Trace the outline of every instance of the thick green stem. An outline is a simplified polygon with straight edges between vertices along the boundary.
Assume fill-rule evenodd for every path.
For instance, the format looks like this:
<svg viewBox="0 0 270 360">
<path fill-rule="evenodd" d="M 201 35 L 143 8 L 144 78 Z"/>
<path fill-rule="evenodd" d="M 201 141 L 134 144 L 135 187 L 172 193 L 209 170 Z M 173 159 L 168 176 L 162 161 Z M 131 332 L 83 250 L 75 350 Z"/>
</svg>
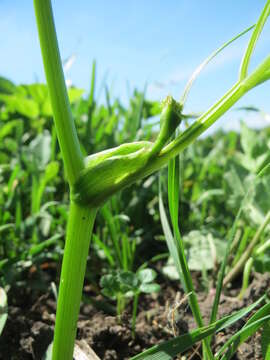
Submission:
<svg viewBox="0 0 270 360">
<path fill-rule="evenodd" d="M 230 108 L 249 90 L 253 83 L 248 77 L 249 82 L 247 87 L 246 82 L 237 83 L 213 106 L 191 126 L 168 145 L 157 155 L 149 158 L 153 144 L 146 142 L 126 144 L 114 149 L 95 155 L 93 155 L 86 159 L 86 169 L 81 172 L 80 177 L 76 183 L 74 188 L 73 199 L 79 203 L 86 203 L 90 202 L 98 206 L 116 192 L 133 183 L 139 179 L 143 178 L 158 170 L 167 164 L 169 160 L 173 158 L 189 145 L 193 142 Z M 124 149 L 130 153 L 123 153 Z"/>
<path fill-rule="evenodd" d="M 54 117 L 57 134 L 63 158 L 68 180 L 70 185 L 74 183 L 79 173 L 84 168 L 83 159 L 72 115 L 66 88 L 65 82 L 57 40 L 51 4 L 50 0 L 34 0 L 35 11 L 44 66 Z"/>
<path fill-rule="evenodd" d="M 77 322 L 79 311 L 85 272 L 92 230 L 97 211 L 96 208 L 83 207 L 71 202 L 68 222 L 66 240 L 60 283 L 59 295 L 58 299 L 55 330 L 53 348 L 53 360 L 68 360 L 72 359 L 77 326 Z"/>
</svg>

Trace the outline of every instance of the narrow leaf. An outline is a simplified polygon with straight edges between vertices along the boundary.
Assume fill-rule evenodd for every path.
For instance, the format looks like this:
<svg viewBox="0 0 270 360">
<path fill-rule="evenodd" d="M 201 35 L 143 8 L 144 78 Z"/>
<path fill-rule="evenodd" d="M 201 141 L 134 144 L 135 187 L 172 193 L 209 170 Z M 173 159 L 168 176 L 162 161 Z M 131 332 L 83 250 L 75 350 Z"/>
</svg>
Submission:
<svg viewBox="0 0 270 360">
<path fill-rule="evenodd" d="M 196 342 L 200 341 L 217 332 L 233 324 L 254 309 L 265 297 L 263 296 L 253 304 L 245 308 L 240 310 L 234 314 L 225 317 L 210 325 L 203 327 L 197 329 L 191 332 L 154 346 L 139 354 L 131 358 L 131 360 L 171 360 L 175 356 L 187 350 L 193 346 Z"/>
</svg>

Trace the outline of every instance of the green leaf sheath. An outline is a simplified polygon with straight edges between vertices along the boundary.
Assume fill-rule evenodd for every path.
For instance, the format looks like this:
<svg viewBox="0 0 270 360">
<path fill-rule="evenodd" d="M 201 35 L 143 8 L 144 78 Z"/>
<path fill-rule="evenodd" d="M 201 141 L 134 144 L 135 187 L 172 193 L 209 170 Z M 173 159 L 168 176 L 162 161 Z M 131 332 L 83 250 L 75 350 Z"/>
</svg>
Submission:
<svg viewBox="0 0 270 360">
<path fill-rule="evenodd" d="M 52 105 L 57 134 L 68 180 L 70 184 L 74 183 L 78 174 L 84 167 L 82 155 L 72 115 L 66 88 L 65 82 L 57 40 L 51 4 L 50 0 L 34 0 L 35 11 L 44 66 L 46 78 L 48 86 L 51 103 Z"/>
<path fill-rule="evenodd" d="M 68 359 L 72 359 L 75 338 L 83 284 L 92 230 L 97 210 L 86 207 L 79 206 L 71 202 L 64 255 L 62 267 L 59 294 L 57 308 L 55 331 L 53 350 L 53 360 Z"/>
<path fill-rule="evenodd" d="M 142 142 L 140 143 L 126 144 L 110 150 L 86 158 L 86 167 L 80 174 L 80 176 L 72 188 L 72 199 L 79 204 L 87 204 L 91 203 L 95 206 L 100 206 L 112 195 L 118 191 L 138 180 L 137 175 L 138 170 L 144 168 L 149 158 L 149 149 L 151 149 L 151 142 Z M 126 150 L 128 154 L 124 154 Z"/>
<path fill-rule="evenodd" d="M 88 157 L 85 162 L 85 168 L 80 174 L 72 190 L 73 201 L 83 204 L 91 203 L 98 206 L 106 201 L 113 194 L 136 181 L 145 177 L 167 165 L 168 161 L 177 155 L 193 142 L 212 125 L 244 95 L 251 89 L 270 78 L 270 55 L 248 76 L 244 80 L 237 82 L 234 86 L 187 129 L 167 145 L 163 147 L 181 121 L 181 107 L 178 107 L 177 103 L 169 97 L 169 101 L 165 102 L 164 112 L 162 118 L 161 131 L 155 143 L 145 141 L 122 145 Z"/>
<path fill-rule="evenodd" d="M 185 104 L 186 101 L 190 91 L 195 81 L 208 64 L 220 53 L 228 46 L 236 40 L 244 35 L 252 29 L 253 29 L 255 25 L 252 25 L 225 43 L 209 55 L 194 71 L 188 81 L 183 92 L 183 94 L 180 101 L 181 104 Z"/>
<path fill-rule="evenodd" d="M 164 125 L 164 132 L 166 136 L 162 135 L 161 140 L 157 139 L 157 144 L 145 141 L 122 145 L 116 148 L 107 150 L 97 154 L 89 156 L 85 161 L 85 169 L 81 171 L 80 175 L 72 189 L 72 199 L 77 203 L 87 205 L 89 202 L 95 206 L 99 206 L 107 200 L 113 194 L 136 181 L 145 177 L 167 165 L 168 161 L 174 157 L 184 149 L 206 130 L 238 100 L 249 90 L 242 84 L 237 83 L 213 106 L 191 126 L 168 145 L 158 153 L 160 145 L 160 141 L 163 143 L 166 138 L 171 135 L 170 131 L 177 123 L 174 118 L 176 114 L 172 111 L 166 112 L 166 121 L 170 122 L 170 117 L 173 118 L 172 122 L 173 126 Z"/>
</svg>

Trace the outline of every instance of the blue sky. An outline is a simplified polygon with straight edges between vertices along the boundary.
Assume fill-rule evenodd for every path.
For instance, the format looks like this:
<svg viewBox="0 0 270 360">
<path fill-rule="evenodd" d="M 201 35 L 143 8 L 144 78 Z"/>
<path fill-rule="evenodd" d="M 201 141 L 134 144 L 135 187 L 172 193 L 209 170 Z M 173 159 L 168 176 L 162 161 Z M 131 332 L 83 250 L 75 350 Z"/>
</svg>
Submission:
<svg viewBox="0 0 270 360">
<path fill-rule="evenodd" d="M 105 77 L 114 95 L 126 100 L 129 92 L 135 87 L 141 90 L 148 84 L 147 98 L 160 100 L 170 93 L 178 99 L 191 72 L 209 53 L 226 41 L 256 21 L 264 4 L 265 0 L 229 0 L 225 1 L 209 0 L 202 1 L 194 0 L 135 0 L 93 1 L 81 0 L 52 1 L 61 54 L 64 59 L 74 54 L 75 62 L 65 75 L 73 84 L 88 90 L 90 81 L 91 64 L 94 58 L 97 62 L 98 86 Z M 37 80 L 44 81 L 44 76 L 38 40 L 32 0 L 0 0 L 0 75 L 5 76 L 17 83 L 30 83 Z M 242 54 L 245 48 L 249 35 L 245 35 L 220 55 L 204 72 L 192 90 L 187 106 L 187 111 L 201 112 L 209 106 L 231 86 L 236 79 Z M 238 106 L 256 105 L 266 112 L 270 112 L 270 82 L 256 89 L 242 99 Z M 256 53 L 252 62 L 252 68 L 270 52 L 270 22 L 268 22 L 256 49 Z M 257 126 L 263 120 L 253 114 L 247 115 L 241 112 L 232 111 L 219 122 L 224 127 L 235 127 L 239 118 L 245 117 L 250 125 Z"/>
</svg>

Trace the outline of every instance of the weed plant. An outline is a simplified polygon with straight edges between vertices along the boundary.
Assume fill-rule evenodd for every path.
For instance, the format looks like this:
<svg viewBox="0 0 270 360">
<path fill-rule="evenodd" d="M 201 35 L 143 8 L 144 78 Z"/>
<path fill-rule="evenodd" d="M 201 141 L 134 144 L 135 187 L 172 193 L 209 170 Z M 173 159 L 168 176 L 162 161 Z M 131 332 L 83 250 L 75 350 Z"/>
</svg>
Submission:
<svg viewBox="0 0 270 360">
<path fill-rule="evenodd" d="M 137 249 L 137 235 L 132 235 L 126 223 L 127 219 L 119 213 L 120 203 L 125 197 L 127 186 L 136 186 L 138 202 L 144 195 L 142 183 L 156 180 L 154 173 L 168 164 L 168 201 L 172 230 L 163 203 L 161 182 L 159 197 L 153 197 L 153 204 L 159 203 L 160 216 L 169 250 L 179 277 L 187 295 L 198 329 L 148 350 L 133 359 L 169 359 L 185 351 L 198 341 L 203 341 L 203 358 L 208 359 L 230 359 L 239 345 L 263 326 L 264 358 L 269 356 L 269 340 L 266 335 L 269 318 L 269 303 L 264 304 L 265 296 L 252 305 L 230 316 L 216 321 L 220 294 L 224 283 L 231 281 L 243 268 L 245 259 L 261 257 L 261 247 L 268 230 L 268 207 L 263 194 L 268 194 L 268 178 L 265 174 L 269 160 L 266 133 L 259 138 L 242 124 L 241 151 L 237 150 L 237 138 L 233 133 L 204 141 L 203 147 L 200 139 L 190 145 L 243 96 L 251 89 L 270 78 L 270 57 L 266 58 L 256 69 L 248 73 L 250 59 L 270 10 L 270 1 L 267 2 L 253 31 L 241 65 L 238 81 L 223 97 L 183 132 L 174 134 L 180 123 L 188 118 L 183 112 L 192 83 L 208 62 L 239 36 L 235 37 L 212 54 L 196 71 L 188 84 L 180 101 L 167 97 L 160 108 L 157 103 L 146 102 L 143 93 L 135 92 L 128 111 L 116 100 L 112 100 L 106 87 L 106 106 L 98 106 L 95 97 L 95 81 L 96 65 L 93 61 L 90 93 L 87 99 L 81 99 L 82 90 L 74 88 L 66 89 L 54 26 L 50 0 L 34 0 L 41 47 L 48 86 L 37 84 L 16 87 L 5 78 L 0 81 L 1 120 L 9 120 L 0 129 L 0 138 L 5 140 L 5 148 L 1 148 L 1 182 L 6 184 L 1 195 L 0 231 L 8 241 L 1 243 L 2 259 L 0 265 L 2 286 L 10 284 L 17 279 L 10 279 L 14 263 L 18 269 L 12 274 L 17 278 L 19 270 L 49 258 L 56 260 L 60 259 L 66 212 L 69 203 L 68 223 L 58 302 L 53 350 L 53 359 L 72 359 L 78 314 L 91 234 L 97 213 L 106 228 L 95 231 L 94 246 L 104 253 L 112 272 L 107 277 L 115 274 L 117 282 L 120 274 L 121 282 L 113 289 L 117 295 L 131 291 L 134 297 L 133 330 L 135 325 L 136 310 L 139 293 L 151 287 L 154 276 L 150 269 L 134 272 L 134 260 Z M 229 237 L 216 287 L 216 296 L 209 325 L 203 323 L 190 273 L 196 263 L 186 259 L 185 252 L 200 248 L 200 242 L 193 242 L 191 233 L 182 239 L 178 226 L 179 210 L 191 202 L 186 199 L 192 199 L 193 206 L 186 221 L 180 217 L 182 228 L 187 232 L 195 228 L 199 229 L 201 243 L 207 241 L 223 248 L 214 228 L 218 223 L 220 236 Z M 260 308 L 216 355 L 211 352 L 211 339 L 214 334 L 243 317 L 260 304 Z M 154 141 L 150 125 L 143 126 L 141 119 L 160 114 L 161 130 Z M 215 159 L 225 148 L 229 155 L 232 150 L 236 156 L 224 158 L 225 177 Z M 226 209 L 228 216 L 220 218 L 218 210 L 225 198 L 229 199 Z M 236 256 L 243 265 L 239 271 L 236 261 L 229 257 L 231 247 L 237 249 Z M 152 273 L 151 281 L 144 283 L 140 280 L 141 271 Z M 70 200 L 61 180 L 64 176 L 69 186 Z M 209 189 L 203 187 L 206 176 L 211 179 Z M 226 267 L 231 261 L 233 274 L 229 271 L 224 279 Z M 257 266 L 268 266 L 265 258 L 257 262 Z M 254 238 L 253 248 L 246 248 L 247 241 Z M 230 223 L 234 223 L 230 233 L 225 235 Z M 8 161 L 12 152 L 16 154 L 12 163 Z M 20 242 L 20 237 L 30 239 L 24 244 Z M 225 185 L 225 190 L 219 186 L 221 178 Z M 60 147 L 62 160 L 59 156 L 57 141 Z M 189 228 L 189 220 L 196 225 Z M 25 199 L 31 199 L 24 208 Z M 53 246 L 57 251 L 47 251 Z M 118 126 L 120 118 L 124 126 Z M 127 274 L 131 281 L 125 282 Z M 206 268 L 213 269 L 213 263 Z M 217 206 L 212 206 L 214 198 Z M 110 239 L 106 241 L 106 231 Z"/>
<path fill-rule="evenodd" d="M 198 327 L 195 331 L 169 342 L 157 346 L 134 358 L 156 358 L 169 359 L 193 345 L 198 340 L 203 340 L 203 355 L 205 359 L 215 359 L 211 349 L 211 336 L 218 330 L 231 323 L 251 310 L 252 306 L 226 318 L 216 321 L 217 311 L 229 250 L 233 236 L 230 237 L 218 280 L 217 289 L 209 326 L 204 325 L 185 255 L 183 243 L 178 226 L 179 172 L 179 164 L 175 157 L 209 127 L 248 91 L 270 78 L 270 60 L 268 56 L 252 73 L 248 73 L 250 59 L 262 29 L 270 11 L 270 1 L 267 2 L 254 28 L 240 68 L 239 79 L 224 96 L 181 134 L 174 137 L 175 132 L 183 118 L 183 108 L 191 85 L 188 84 L 179 103 L 169 96 L 164 100 L 160 117 L 160 132 L 154 142 L 144 140 L 131 143 L 124 143 L 118 147 L 102 151 L 85 158 L 81 150 L 71 111 L 63 74 L 50 1 L 34 0 L 35 10 L 44 65 L 53 112 L 57 136 L 62 154 L 66 175 L 70 188 L 70 206 L 65 249 L 61 275 L 53 348 L 53 359 L 72 359 L 76 328 L 90 238 L 98 209 L 115 193 L 138 180 L 143 178 L 160 169 L 169 162 L 168 172 L 169 206 L 174 235 L 168 242 L 169 250 L 178 269 L 180 278 L 185 290 L 189 294 L 189 303 Z M 216 355 L 216 358 L 230 358 L 239 344 L 270 319 L 267 303 L 251 317 L 243 328 L 230 339 Z M 162 200 L 160 196 L 160 206 L 165 227 L 165 214 L 162 208 Z"/>
</svg>

